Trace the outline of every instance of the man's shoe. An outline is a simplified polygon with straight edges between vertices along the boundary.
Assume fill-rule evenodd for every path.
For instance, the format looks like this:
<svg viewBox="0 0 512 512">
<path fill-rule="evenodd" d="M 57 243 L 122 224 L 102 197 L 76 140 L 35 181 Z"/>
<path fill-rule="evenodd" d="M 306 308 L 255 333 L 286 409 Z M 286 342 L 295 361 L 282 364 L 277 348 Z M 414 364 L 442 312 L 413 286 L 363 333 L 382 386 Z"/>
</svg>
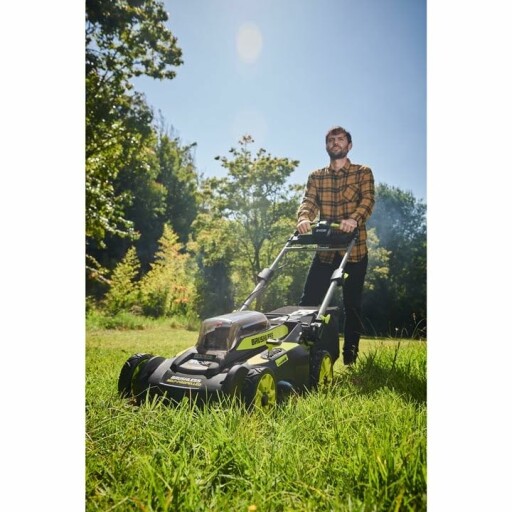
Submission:
<svg viewBox="0 0 512 512">
<path fill-rule="evenodd" d="M 357 356 L 353 352 L 345 353 L 344 351 L 343 356 L 343 361 L 345 365 L 352 365 L 356 362 Z"/>
</svg>

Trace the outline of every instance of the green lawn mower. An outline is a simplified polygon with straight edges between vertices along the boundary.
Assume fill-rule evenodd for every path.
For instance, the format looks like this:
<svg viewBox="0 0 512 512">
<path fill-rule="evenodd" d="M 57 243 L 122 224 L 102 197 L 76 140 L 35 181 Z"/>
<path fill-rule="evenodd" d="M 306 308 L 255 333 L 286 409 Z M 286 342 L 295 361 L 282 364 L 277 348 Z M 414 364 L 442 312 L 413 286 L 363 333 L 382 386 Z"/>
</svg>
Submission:
<svg viewBox="0 0 512 512">
<path fill-rule="evenodd" d="M 233 312 L 206 319 L 202 323 L 196 345 L 170 358 L 144 353 L 135 354 L 127 360 L 121 370 L 118 381 L 118 391 L 121 396 L 134 398 L 137 404 L 157 396 L 171 404 L 186 399 L 196 404 L 203 404 L 227 396 L 237 397 L 250 408 L 270 409 L 291 394 L 298 394 L 329 385 L 333 377 L 333 364 L 339 358 L 338 308 L 329 306 L 335 289 L 342 284 L 346 263 L 358 236 L 357 230 L 349 234 L 336 231 L 337 225 L 323 221 L 315 224 L 310 234 L 292 234 L 270 267 L 259 272 L 257 285 L 239 309 Z M 321 304 L 317 307 L 301 306 L 287 306 L 265 313 L 248 309 L 252 302 L 262 293 L 274 274 L 282 258 L 290 251 L 334 251 L 346 246 L 346 253 L 339 266 L 332 274 L 330 285 Z"/>
</svg>

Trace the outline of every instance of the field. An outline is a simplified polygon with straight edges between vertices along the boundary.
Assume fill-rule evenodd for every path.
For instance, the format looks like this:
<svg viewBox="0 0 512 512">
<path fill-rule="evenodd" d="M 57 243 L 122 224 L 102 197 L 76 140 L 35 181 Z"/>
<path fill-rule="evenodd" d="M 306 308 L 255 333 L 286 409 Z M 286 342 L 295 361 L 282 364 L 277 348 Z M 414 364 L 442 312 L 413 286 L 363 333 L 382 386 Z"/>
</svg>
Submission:
<svg viewBox="0 0 512 512">
<path fill-rule="evenodd" d="M 338 360 L 335 366 L 334 386 L 324 392 L 317 392 L 292 398 L 269 415 L 258 411 L 248 412 L 234 403 L 228 402 L 202 409 L 193 409 L 185 403 L 173 408 L 154 403 L 135 406 L 117 397 L 117 378 L 126 358 L 137 352 L 148 352 L 169 357 L 196 342 L 197 332 L 172 328 L 162 323 L 139 330 L 114 330 L 88 329 L 86 347 L 86 511 L 93 511 L 299 511 L 426 511 L 426 342 L 394 339 L 365 339 L 361 341 L 360 358 L 355 366 L 346 369 Z"/>
</svg>

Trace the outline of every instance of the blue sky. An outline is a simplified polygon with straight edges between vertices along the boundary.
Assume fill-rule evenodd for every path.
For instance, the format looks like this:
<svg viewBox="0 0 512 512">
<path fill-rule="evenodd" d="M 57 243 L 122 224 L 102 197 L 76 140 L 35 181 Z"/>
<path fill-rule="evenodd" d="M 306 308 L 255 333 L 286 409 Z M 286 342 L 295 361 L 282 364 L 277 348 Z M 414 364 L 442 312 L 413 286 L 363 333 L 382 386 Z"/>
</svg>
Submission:
<svg viewBox="0 0 512 512">
<path fill-rule="evenodd" d="M 416 198 L 426 200 L 426 5 L 424 0 L 197 0 L 177 1 L 165 0 L 165 5 L 170 17 L 168 24 L 182 49 L 184 64 L 176 68 L 177 76 L 172 80 L 136 79 L 135 88 L 146 95 L 148 103 L 163 115 L 164 119 L 185 144 L 196 142 L 195 158 L 198 171 L 207 176 L 226 174 L 214 156 L 227 154 L 244 133 L 250 133 L 255 140 L 253 150 L 263 147 L 274 156 L 299 160 L 299 165 L 291 177 L 291 182 L 304 184 L 309 172 L 328 163 L 323 137 L 330 126 L 341 124 L 353 134 L 353 148 L 348 157 L 354 162 L 367 164 L 373 169 L 375 180 L 413 193 Z"/>
</svg>

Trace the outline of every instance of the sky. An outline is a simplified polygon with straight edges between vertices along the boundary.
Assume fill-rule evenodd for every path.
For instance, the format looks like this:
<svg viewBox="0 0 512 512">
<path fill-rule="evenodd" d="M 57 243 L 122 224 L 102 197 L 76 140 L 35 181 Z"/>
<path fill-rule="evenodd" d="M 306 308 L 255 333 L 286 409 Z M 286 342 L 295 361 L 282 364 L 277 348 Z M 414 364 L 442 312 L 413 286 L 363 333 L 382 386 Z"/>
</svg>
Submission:
<svg viewBox="0 0 512 512">
<path fill-rule="evenodd" d="M 289 182 L 304 184 L 310 171 L 328 164 L 328 156 L 325 150 L 325 134 L 330 127 L 339 124 L 352 133 L 353 147 L 348 156 L 355 163 L 366 164 L 372 168 L 376 183 L 385 183 L 413 193 L 415 197 L 426 201 L 426 4 L 424 0 L 194 0 L 180 1 L 166 0 L 164 4 L 169 15 L 168 24 L 182 50 L 184 64 L 175 68 L 177 75 L 173 80 L 160 81 L 143 77 L 134 81 L 135 89 L 144 93 L 148 102 L 185 145 L 196 142 L 195 157 L 197 170 L 206 176 L 220 176 L 226 173 L 214 156 L 226 156 L 245 133 L 254 137 L 253 151 L 263 147 L 274 156 L 298 160 L 299 164 Z"/>
</svg>

